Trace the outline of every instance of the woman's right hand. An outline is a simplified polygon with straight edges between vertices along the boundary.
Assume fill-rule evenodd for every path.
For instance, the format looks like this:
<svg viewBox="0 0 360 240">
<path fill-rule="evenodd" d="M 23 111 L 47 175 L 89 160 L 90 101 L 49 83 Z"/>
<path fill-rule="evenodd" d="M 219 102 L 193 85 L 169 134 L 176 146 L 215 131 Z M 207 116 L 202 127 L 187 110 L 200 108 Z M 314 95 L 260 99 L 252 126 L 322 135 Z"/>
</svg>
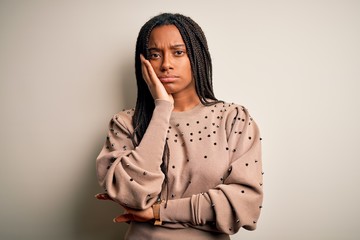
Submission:
<svg viewBox="0 0 360 240">
<path fill-rule="evenodd" d="M 169 102 L 174 103 L 174 100 L 172 95 L 168 93 L 163 85 L 157 76 L 152 66 L 149 61 L 145 59 L 145 58 L 141 53 L 140 57 L 142 65 L 142 73 L 143 77 L 146 82 L 154 100 L 157 99 L 169 101 Z"/>
<path fill-rule="evenodd" d="M 134 221 L 139 222 L 146 222 L 150 221 L 154 219 L 154 212 L 152 207 L 142 210 L 138 210 L 129 208 L 125 206 L 121 206 L 125 209 L 125 212 L 121 215 L 120 215 L 113 219 L 113 221 L 117 223 Z M 95 195 L 95 198 L 99 200 L 108 200 L 115 201 L 106 193 L 99 193 Z"/>
</svg>

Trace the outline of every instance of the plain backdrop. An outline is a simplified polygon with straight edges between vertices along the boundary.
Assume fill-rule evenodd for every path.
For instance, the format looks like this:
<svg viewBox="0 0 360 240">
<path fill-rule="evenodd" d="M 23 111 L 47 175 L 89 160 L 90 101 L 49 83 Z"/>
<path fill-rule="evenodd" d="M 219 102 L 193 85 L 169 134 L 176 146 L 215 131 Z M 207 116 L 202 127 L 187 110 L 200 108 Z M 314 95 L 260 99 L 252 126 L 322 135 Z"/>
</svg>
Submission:
<svg viewBox="0 0 360 240">
<path fill-rule="evenodd" d="M 115 203 L 96 201 L 93 195 L 101 191 L 96 179 L 95 160 L 105 140 L 108 122 L 112 115 L 123 109 L 134 107 L 136 88 L 134 73 L 134 53 L 136 37 L 141 26 L 150 18 L 162 12 L 178 12 L 192 17 L 204 29 L 213 59 L 215 92 L 218 98 L 246 106 L 260 126 L 263 139 L 264 182 L 265 196 L 262 213 L 257 230 L 252 233 L 242 229 L 232 240 L 290 240 L 312 239 L 317 240 L 360 240 L 359 208 L 360 196 L 359 178 L 360 164 L 359 142 L 360 132 L 360 1 L 342 0 L 301 0 L 197 1 L 193 0 L 171 1 L 159 0 L 145 1 L 15 0 L 1 1 L 0 6 L 0 178 L 1 199 L 0 210 L 0 239 L 9 240 L 25 239 L 30 240 L 69 240 L 122 239 L 127 224 L 112 224 L 112 218 L 123 212 Z"/>
</svg>

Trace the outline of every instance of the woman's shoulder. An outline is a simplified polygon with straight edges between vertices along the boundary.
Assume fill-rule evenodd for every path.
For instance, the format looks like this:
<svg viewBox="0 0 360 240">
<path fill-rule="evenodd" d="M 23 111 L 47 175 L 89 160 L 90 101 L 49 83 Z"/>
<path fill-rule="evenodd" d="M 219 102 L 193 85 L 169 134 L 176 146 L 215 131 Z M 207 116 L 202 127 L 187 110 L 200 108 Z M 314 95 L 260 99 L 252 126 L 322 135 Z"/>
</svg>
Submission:
<svg viewBox="0 0 360 240">
<path fill-rule="evenodd" d="M 115 124 L 121 127 L 128 129 L 132 129 L 132 120 L 134 113 L 135 109 L 133 108 L 129 108 L 131 109 L 124 109 L 113 115 L 111 119 L 111 123 Z"/>
<path fill-rule="evenodd" d="M 220 102 L 214 102 L 207 106 L 205 106 L 206 111 L 210 113 L 213 117 L 218 119 L 223 120 L 228 123 L 232 123 L 235 119 L 243 122 L 252 121 L 252 118 L 247 108 L 243 105 L 238 103 L 222 101 L 218 101 Z"/>
<path fill-rule="evenodd" d="M 129 109 L 124 109 L 115 114 L 114 113 L 114 117 L 118 117 L 118 118 L 120 117 L 126 119 L 131 119 L 133 117 L 135 110 L 135 108 L 131 108 Z"/>
<path fill-rule="evenodd" d="M 240 111 L 248 112 L 245 106 L 244 105 L 232 102 L 228 102 L 221 100 L 221 101 L 214 102 L 216 101 L 210 102 L 209 101 L 209 105 L 205 106 L 207 109 L 207 110 L 212 112 L 215 113 L 215 112 L 222 113 L 222 115 L 230 115 L 238 113 Z"/>
</svg>

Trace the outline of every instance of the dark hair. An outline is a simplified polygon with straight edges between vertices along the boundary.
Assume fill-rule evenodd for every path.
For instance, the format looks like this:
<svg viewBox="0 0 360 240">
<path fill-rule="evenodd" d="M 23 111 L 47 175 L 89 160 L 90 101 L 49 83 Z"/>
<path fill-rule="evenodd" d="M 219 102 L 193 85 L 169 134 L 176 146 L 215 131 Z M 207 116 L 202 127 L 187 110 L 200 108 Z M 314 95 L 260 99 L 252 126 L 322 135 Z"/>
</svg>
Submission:
<svg viewBox="0 0 360 240">
<path fill-rule="evenodd" d="M 135 63 L 135 67 L 137 83 L 137 100 L 134 115 L 132 121 L 135 130 L 134 133 L 138 143 L 140 142 L 150 122 L 154 108 L 154 100 L 142 75 L 140 56 L 141 53 L 148 59 L 148 44 L 151 31 L 156 27 L 166 25 L 175 25 L 179 31 L 185 44 L 190 61 L 192 73 L 195 83 L 196 92 L 199 97 L 202 104 L 209 105 L 219 102 L 214 95 L 212 81 L 212 66 L 211 57 L 209 52 L 206 38 L 202 30 L 198 24 L 189 17 L 179 14 L 163 13 L 152 18 L 143 25 L 139 33 L 136 44 Z"/>
</svg>

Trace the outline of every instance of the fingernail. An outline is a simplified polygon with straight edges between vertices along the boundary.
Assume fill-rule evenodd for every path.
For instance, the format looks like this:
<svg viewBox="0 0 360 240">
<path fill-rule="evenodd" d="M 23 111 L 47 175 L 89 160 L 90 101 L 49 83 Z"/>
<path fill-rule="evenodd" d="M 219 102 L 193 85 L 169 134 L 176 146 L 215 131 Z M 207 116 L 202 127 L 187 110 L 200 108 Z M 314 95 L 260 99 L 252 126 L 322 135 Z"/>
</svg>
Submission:
<svg viewBox="0 0 360 240">
<path fill-rule="evenodd" d="M 115 223 L 117 223 L 116 218 L 114 218 L 113 221 Z"/>
</svg>

